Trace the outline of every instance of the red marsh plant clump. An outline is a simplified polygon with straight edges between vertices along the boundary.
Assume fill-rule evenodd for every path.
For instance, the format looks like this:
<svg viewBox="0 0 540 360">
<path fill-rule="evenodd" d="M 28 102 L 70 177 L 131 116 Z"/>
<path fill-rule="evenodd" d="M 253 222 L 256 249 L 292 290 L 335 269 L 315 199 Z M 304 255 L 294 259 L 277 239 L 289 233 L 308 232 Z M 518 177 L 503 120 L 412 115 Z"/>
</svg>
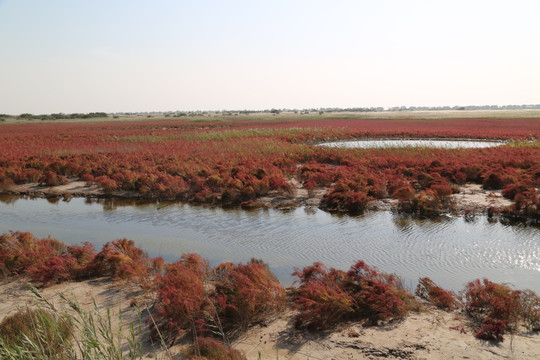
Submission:
<svg viewBox="0 0 540 360">
<path fill-rule="evenodd" d="M 219 334 L 223 337 L 237 330 L 244 330 L 253 323 L 262 321 L 285 306 L 285 291 L 275 276 L 261 260 L 253 260 L 246 264 L 223 263 L 211 270 L 207 261 L 195 254 L 183 255 L 180 260 L 167 266 L 165 274 L 157 276 L 157 288 L 159 304 L 157 308 L 157 328 L 153 328 L 153 337 L 163 333 L 169 343 L 173 343 L 178 337 L 186 334 L 195 333 L 200 335 Z"/>
<path fill-rule="evenodd" d="M 456 296 L 453 292 L 446 290 L 439 286 L 428 277 L 419 278 L 419 282 L 416 288 L 415 295 L 440 309 L 451 310 L 455 309 L 458 305 L 458 302 Z"/>
<path fill-rule="evenodd" d="M 132 240 L 120 239 L 106 243 L 98 254 L 91 243 L 69 246 L 53 238 L 38 239 L 28 232 L 11 232 L 7 234 L 0 235 L 0 275 L 7 276 L 27 273 L 36 282 L 44 286 L 71 280 L 78 280 L 86 278 L 106 276 L 119 279 L 138 279 L 142 284 L 147 281 L 152 272 L 163 260 L 159 258 L 151 259 L 146 253 L 136 246 Z"/>
<path fill-rule="evenodd" d="M 540 326 L 540 298 L 533 292 L 529 290 L 522 291 L 513 289 L 507 284 L 494 283 L 486 279 L 481 280 L 477 279 L 466 284 L 460 295 L 466 312 L 475 323 L 476 328 L 475 337 L 485 340 L 490 340 L 503 341 L 503 336 L 508 332 L 515 332 L 522 323 L 531 330 L 537 330 Z"/>
<path fill-rule="evenodd" d="M 282 309 L 286 302 L 285 290 L 266 264 L 259 260 L 253 259 L 246 264 L 236 264 L 228 263 L 222 264 L 214 269 L 214 282 L 217 307 L 222 323 L 227 327 L 234 327 L 238 325 L 245 328 L 252 323 L 265 320 L 268 315 Z"/>
<path fill-rule="evenodd" d="M 299 278 L 300 284 L 297 291 L 297 297 L 295 304 L 299 312 L 296 318 L 296 326 L 300 328 L 317 329 L 324 329 L 346 320 L 366 320 L 368 324 L 376 324 L 379 320 L 402 319 L 410 309 L 414 300 L 412 296 L 402 286 L 398 278 L 394 275 L 381 273 L 359 260 L 349 271 L 345 272 L 331 268 L 329 269 L 321 263 L 316 263 L 301 270 L 297 268 L 293 274 Z"/>
<path fill-rule="evenodd" d="M 164 275 L 158 275 L 156 280 L 159 304 L 157 308 L 157 328 L 153 329 L 152 337 L 156 337 L 161 334 L 168 343 L 172 344 L 176 339 L 187 331 L 194 329 L 201 319 L 205 319 L 205 312 L 208 305 L 208 299 L 206 294 L 205 285 L 206 276 L 209 270 L 209 266 L 207 262 L 199 256 L 195 254 L 184 254 L 180 260 L 166 266 L 166 271 Z"/>
</svg>

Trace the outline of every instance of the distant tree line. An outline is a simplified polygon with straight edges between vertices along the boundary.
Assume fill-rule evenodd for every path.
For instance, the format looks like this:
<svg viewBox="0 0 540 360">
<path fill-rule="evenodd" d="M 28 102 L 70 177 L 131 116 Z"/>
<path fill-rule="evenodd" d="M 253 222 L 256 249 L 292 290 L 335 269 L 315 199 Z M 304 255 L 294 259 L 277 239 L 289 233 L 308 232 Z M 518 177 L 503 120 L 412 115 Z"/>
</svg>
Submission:
<svg viewBox="0 0 540 360">
<path fill-rule="evenodd" d="M 388 111 L 420 111 L 459 110 L 498 110 L 521 109 L 540 109 L 540 104 L 530 104 L 528 105 L 501 105 L 503 106 L 495 105 L 478 105 L 456 106 L 438 106 L 434 107 L 422 106 L 412 106 L 408 107 L 404 106 L 394 107 L 389 108 Z"/>
<path fill-rule="evenodd" d="M 304 114 L 317 113 L 321 115 L 326 112 L 328 113 L 341 112 L 373 112 L 396 111 L 431 111 L 460 110 L 502 110 L 525 109 L 540 109 L 540 104 L 528 104 L 524 105 L 487 105 L 445 106 L 398 106 L 386 108 L 380 107 L 357 107 L 341 108 L 337 107 L 317 108 L 293 109 L 286 108 L 278 109 L 275 108 L 262 110 L 239 110 L 189 111 L 143 112 L 121 112 L 112 114 L 115 119 L 122 115 L 148 116 L 153 115 L 178 118 L 179 117 L 210 116 L 228 116 L 247 115 L 259 113 L 269 113 L 275 115 L 285 112 L 292 112 L 296 114 Z M 62 113 L 43 114 L 37 115 L 28 113 L 24 113 L 17 116 L 6 114 L 0 114 L 0 122 L 4 121 L 8 118 L 16 118 L 28 120 L 49 120 L 72 119 L 106 118 L 110 116 L 104 112 L 92 112 L 87 114 L 79 113 L 66 114 Z"/>
<path fill-rule="evenodd" d="M 18 116 L 19 119 L 32 120 L 49 120 L 72 119 L 81 119 L 100 118 L 104 118 L 108 117 L 108 114 L 104 112 L 92 112 L 87 114 L 77 113 L 70 114 L 58 113 L 36 115 L 28 113 L 23 113 Z"/>
</svg>

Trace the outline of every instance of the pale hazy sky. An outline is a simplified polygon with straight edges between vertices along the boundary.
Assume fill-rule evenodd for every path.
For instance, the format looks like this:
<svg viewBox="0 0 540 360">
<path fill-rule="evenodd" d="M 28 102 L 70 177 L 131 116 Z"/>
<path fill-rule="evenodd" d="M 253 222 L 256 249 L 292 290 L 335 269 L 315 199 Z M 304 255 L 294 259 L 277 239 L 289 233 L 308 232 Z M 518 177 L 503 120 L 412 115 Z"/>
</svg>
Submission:
<svg viewBox="0 0 540 360">
<path fill-rule="evenodd" d="M 435 1 L 359 1 L 274 0 L 270 1 L 91 0 L 0 0 L 0 113 L 93 112 L 244 109 L 444 105 L 525 104 L 540 103 L 540 1 L 515 0 L 511 1 Z"/>
</svg>

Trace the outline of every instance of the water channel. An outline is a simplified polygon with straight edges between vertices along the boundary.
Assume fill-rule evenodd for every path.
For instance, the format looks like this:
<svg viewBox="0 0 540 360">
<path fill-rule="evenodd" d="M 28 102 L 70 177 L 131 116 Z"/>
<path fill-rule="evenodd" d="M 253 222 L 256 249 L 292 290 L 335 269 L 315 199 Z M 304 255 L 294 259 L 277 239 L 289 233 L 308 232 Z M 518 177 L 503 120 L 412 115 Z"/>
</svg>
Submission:
<svg viewBox="0 0 540 360">
<path fill-rule="evenodd" d="M 174 260 L 185 252 L 196 252 L 209 259 L 213 266 L 223 261 L 244 262 L 253 257 L 265 260 L 285 285 L 291 284 L 293 267 L 301 267 L 319 260 L 329 266 L 347 270 L 355 260 L 361 259 L 385 272 L 395 272 L 404 279 L 406 285 L 414 286 L 419 277 L 426 276 L 445 287 L 459 291 L 467 281 L 487 276 L 491 281 L 512 283 L 517 288 L 529 288 L 540 293 L 540 228 L 522 225 L 507 225 L 480 217 L 470 221 L 460 218 L 446 218 L 435 221 L 413 219 L 396 215 L 388 211 L 370 212 L 360 216 L 335 215 L 316 209 L 299 208 L 287 212 L 273 209 L 248 211 L 237 209 L 231 210 L 174 203 L 138 203 L 115 200 L 90 200 L 75 197 L 68 201 L 0 196 L 0 234 L 13 230 L 28 231 L 39 237 L 51 236 L 70 244 L 79 244 L 84 241 L 92 242 L 98 249 L 106 242 L 119 238 L 129 238 L 153 256 L 161 255 L 168 260 Z"/>
</svg>

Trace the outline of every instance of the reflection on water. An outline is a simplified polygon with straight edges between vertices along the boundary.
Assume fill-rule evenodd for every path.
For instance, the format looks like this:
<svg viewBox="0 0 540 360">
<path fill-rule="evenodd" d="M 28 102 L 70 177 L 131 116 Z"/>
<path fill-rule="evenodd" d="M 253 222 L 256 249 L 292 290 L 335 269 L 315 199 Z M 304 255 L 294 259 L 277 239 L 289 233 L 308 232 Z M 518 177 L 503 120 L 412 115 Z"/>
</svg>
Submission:
<svg viewBox="0 0 540 360">
<path fill-rule="evenodd" d="M 196 206 L 166 202 L 160 203 L 129 200 L 72 198 L 69 202 L 59 201 L 53 204 L 44 199 L 14 198 L 0 195 L 0 234 L 12 230 L 29 231 L 40 237 L 52 236 L 72 245 L 88 240 L 99 248 L 105 242 L 124 237 L 131 239 L 153 256 L 160 255 L 171 261 L 188 252 L 196 252 L 207 258 L 214 264 L 225 261 L 244 262 L 253 257 L 264 259 L 285 284 L 291 284 L 293 267 L 301 267 L 319 261 L 336 268 L 347 269 L 354 261 L 362 259 L 386 272 L 395 272 L 404 278 L 406 283 L 412 286 L 420 276 L 428 276 L 447 288 L 461 289 L 466 281 L 486 277 L 493 281 L 511 283 L 520 288 L 530 288 L 540 293 L 540 229 L 531 226 L 490 223 L 485 217 L 478 217 L 470 223 L 460 218 L 444 218 L 437 221 L 412 219 L 395 215 L 389 212 L 371 212 L 362 216 L 334 215 L 318 210 L 299 208 L 286 213 L 274 209 L 249 211 Z"/>
<path fill-rule="evenodd" d="M 416 139 L 369 139 L 371 140 L 343 141 L 322 143 L 318 145 L 320 146 L 344 148 L 390 148 L 417 147 L 440 148 L 450 149 L 465 148 L 481 148 L 501 146 L 506 142 L 498 141 L 466 140 L 450 140 Z"/>
</svg>

